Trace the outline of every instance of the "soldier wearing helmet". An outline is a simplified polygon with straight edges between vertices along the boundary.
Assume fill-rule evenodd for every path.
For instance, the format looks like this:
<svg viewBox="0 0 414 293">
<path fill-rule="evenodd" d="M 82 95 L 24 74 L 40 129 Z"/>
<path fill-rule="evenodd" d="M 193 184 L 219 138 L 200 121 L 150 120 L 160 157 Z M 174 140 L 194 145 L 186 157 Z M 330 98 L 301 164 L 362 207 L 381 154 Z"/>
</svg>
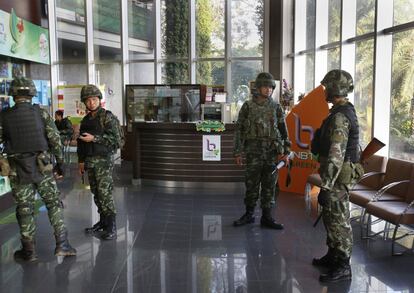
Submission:
<svg viewBox="0 0 414 293">
<path fill-rule="evenodd" d="M 94 201 L 97 206 L 100 216 L 100 220 L 91 227 L 85 229 L 85 233 L 92 234 L 101 232 L 101 238 L 107 240 L 115 239 L 117 235 L 116 232 L 116 214 L 115 205 L 112 193 L 113 189 L 113 181 L 112 177 L 113 165 L 113 160 L 112 155 L 116 151 L 120 136 L 117 125 L 118 121 L 115 115 L 101 107 L 102 93 L 95 85 L 87 85 L 82 88 L 80 98 L 89 112 L 81 121 L 80 130 L 80 135 L 78 139 L 78 147 L 77 151 L 78 155 L 79 171 L 82 174 L 86 171 L 88 175 L 91 191 L 94 195 Z"/>
<path fill-rule="evenodd" d="M 234 226 L 240 226 L 255 222 L 254 211 L 257 201 L 260 197 L 262 211 L 261 226 L 276 229 L 283 229 L 283 225 L 278 223 L 273 219 L 271 210 L 274 206 L 278 191 L 276 185 L 277 179 L 276 164 L 276 160 L 280 156 L 285 159 L 290 150 L 290 143 L 289 139 L 283 111 L 280 105 L 274 101 L 271 96 L 276 86 L 274 78 L 270 73 L 262 72 L 257 77 L 255 82 L 256 90 L 252 99 L 244 103 L 239 113 L 234 141 L 234 156 L 237 164 L 242 166 L 242 155 L 244 155 L 246 160 L 246 191 L 244 200 L 246 211 L 242 217 L 234 222 Z"/>
<path fill-rule="evenodd" d="M 350 223 L 349 200 L 349 190 L 362 174 L 364 170 L 359 162 L 359 128 L 358 121 L 354 106 L 350 103 L 346 97 L 354 88 L 351 75 L 343 70 L 332 70 L 326 74 L 321 83 L 325 90 L 326 101 L 333 104 L 328 117 L 323 121 L 321 126 L 316 132 L 312 144 L 312 153 L 318 154 L 320 163 L 320 172 L 322 183 L 318 201 L 322 208 L 322 217 L 326 230 L 328 251 L 326 255 L 318 259 L 313 259 L 312 265 L 325 267 L 329 269 L 328 273 L 320 276 L 320 282 L 332 282 L 351 279 L 350 259 L 352 248 L 352 232 Z"/>
<path fill-rule="evenodd" d="M 59 194 L 52 170 L 63 176 L 62 166 L 63 158 L 60 137 L 53 120 L 51 116 L 37 105 L 32 105 L 31 100 L 38 93 L 32 80 L 17 76 L 11 83 L 9 95 L 13 97 L 15 105 L 11 108 L 1 112 L 0 127 L 0 141 L 4 144 L 8 165 L 2 167 L 2 175 L 8 175 L 16 205 L 16 215 L 20 229 L 22 248 L 14 253 L 15 261 L 37 261 L 35 246 L 35 222 L 34 213 L 36 192 L 39 193 L 47 208 L 50 221 L 53 227 L 56 241 L 55 256 L 67 256 L 76 255 L 76 250 L 70 246 L 67 237 L 67 231 L 64 222 Z M 51 155 L 55 156 L 57 163 L 54 169 L 51 163 Z M 6 169 L 9 174 L 4 174 Z"/>
</svg>

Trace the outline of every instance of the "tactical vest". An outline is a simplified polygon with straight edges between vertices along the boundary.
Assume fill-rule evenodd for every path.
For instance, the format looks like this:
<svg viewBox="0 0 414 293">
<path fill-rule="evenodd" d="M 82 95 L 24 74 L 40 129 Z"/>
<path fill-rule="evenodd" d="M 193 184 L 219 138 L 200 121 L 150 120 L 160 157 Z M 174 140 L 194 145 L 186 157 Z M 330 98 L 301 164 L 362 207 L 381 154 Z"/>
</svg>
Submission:
<svg viewBox="0 0 414 293">
<path fill-rule="evenodd" d="M 6 110 L 2 114 L 3 135 L 5 142 L 5 150 L 7 154 L 27 153 L 44 151 L 48 150 L 48 142 L 46 137 L 45 126 L 41 116 L 39 105 L 32 105 L 28 103 L 20 103 Z"/>
<path fill-rule="evenodd" d="M 100 119 L 100 114 L 102 113 L 98 113 L 93 119 L 90 113 L 84 117 L 81 123 L 80 128 L 80 135 L 85 132 L 94 135 L 94 136 L 99 135 L 103 135 L 104 131 Z M 111 154 L 111 149 L 103 144 L 92 142 L 85 142 L 79 139 L 78 142 L 82 155 L 87 156 L 106 156 Z"/>
<path fill-rule="evenodd" d="M 348 139 L 345 156 L 345 161 L 358 162 L 359 160 L 359 128 L 358 121 L 354 106 L 349 102 L 345 104 L 337 107 L 330 113 L 330 114 L 323 122 L 321 128 L 320 146 L 320 150 L 319 154 L 324 157 L 328 157 L 331 144 L 331 141 L 329 136 L 328 129 L 330 122 L 332 121 L 335 114 L 340 113 L 344 114 L 349 121 L 351 125 L 349 132 Z"/>
<path fill-rule="evenodd" d="M 246 140 L 280 140 L 281 136 L 277 124 L 276 110 L 277 104 L 269 99 L 268 99 L 261 105 L 251 100 L 248 101 L 248 111 L 249 111 L 245 127 L 246 130 L 245 137 Z"/>
</svg>

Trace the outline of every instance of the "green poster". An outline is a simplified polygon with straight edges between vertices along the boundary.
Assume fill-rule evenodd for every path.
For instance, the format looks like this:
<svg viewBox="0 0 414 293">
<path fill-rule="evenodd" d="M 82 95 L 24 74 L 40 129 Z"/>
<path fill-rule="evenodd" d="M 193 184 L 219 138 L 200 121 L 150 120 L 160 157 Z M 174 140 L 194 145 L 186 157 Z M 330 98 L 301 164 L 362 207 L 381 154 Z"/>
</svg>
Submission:
<svg viewBox="0 0 414 293">
<path fill-rule="evenodd" d="M 27 60 L 34 61 L 40 63 L 49 64 L 49 41 L 48 30 L 39 26 L 33 24 L 25 20 L 18 17 L 13 8 L 10 14 L 4 11 L 0 10 L 0 55 L 4 55 Z"/>
</svg>

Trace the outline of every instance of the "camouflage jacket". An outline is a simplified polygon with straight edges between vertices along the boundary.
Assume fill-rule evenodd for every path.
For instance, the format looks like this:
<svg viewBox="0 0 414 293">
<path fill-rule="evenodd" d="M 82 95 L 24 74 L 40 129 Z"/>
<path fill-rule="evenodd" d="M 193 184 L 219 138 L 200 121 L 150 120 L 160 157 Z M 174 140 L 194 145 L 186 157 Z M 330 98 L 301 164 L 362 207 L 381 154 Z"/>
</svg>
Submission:
<svg viewBox="0 0 414 293">
<path fill-rule="evenodd" d="M 46 110 L 40 108 L 41 117 L 44 122 L 45 126 L 45 132 L 49 147 L 49 153 L 55 156 L 57 162 L 62 163 L 63 159 L 62 146 L 60 136 L 53 119 Z M 3 132 L 3 128 L 1 124 L 1 118 L 0 121 L 0 143 L 4 143 Z M 6 158 L 5 155 L 1 155 L 3 159 Z"/>
<path fill-rule="evenodd" d="M 290 149 L 291 144 L 288 137 L 287 127 L 285 121 L 285 116 L 280 105 L 269 98 L 262 103 L 258 103 L 256 98 L 254 97 L 252 101 L 248 101 L 244 103 L 240 111 L 236 125 L 236 129 L 234 139 L 234 145 L 233 156 L 239 156 L 244 152 L 249 151 L 246 147 L 246 142 L 253 140 L 269 141 L 277 144 L 279 147 L 278 153 L 288 153 Z M 257 126 L 258 123 L 267 124 L 268 130 L 262 131 Z M 259 110 L 262 106 L 263 107 L 259 112 Z"/>
<path fill-rule="evenodd" d="M 95 119 L 95 117 L 100 120 L 100 122 L 103 127 L 103 135 L 95 135 L 95 141 L 89 143 L 96 143 L 104 145 L 112 149 L 116 149 L 119 141 L 121 138 L 117 126 L 116 116 L 110 112 L 105 110 L 104 108 L 100 108 L 96 113 L 94 118 L 91 113 L 88 113 L 83 119 L 81 123 L 87 119 Z M 86 162 L 84 161 L 88 159 L 86 157 L 78 146 L 78 162 L 81 163 Z"/>
<path fill-rule="evenodd" d="M 321 188 L 331 190 L 335 183 L 341 171 L 344 161 L 346 150 L 351 124 L 347 117 L 342 113 L 339 112 L 334 115 L 330 121 L 329 125 L 326 126 L 331 142 L 328 157 L 320 157 L 320 168 L 319 172 L 321 176 L 322 182 Z M 339 105 L 334 105 L 330 111 L 331 112 Z"/>
</svg>

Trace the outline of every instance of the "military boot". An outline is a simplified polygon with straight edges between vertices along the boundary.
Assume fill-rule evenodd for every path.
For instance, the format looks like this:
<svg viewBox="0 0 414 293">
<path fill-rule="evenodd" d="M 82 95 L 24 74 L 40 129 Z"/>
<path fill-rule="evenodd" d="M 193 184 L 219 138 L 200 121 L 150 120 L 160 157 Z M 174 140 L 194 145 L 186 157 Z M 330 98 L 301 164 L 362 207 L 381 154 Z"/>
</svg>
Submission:
<svg viewBox="0 0 414 293">
<path fill-rule="evenodd" d="M 255 222 L 254 211 L 254 207 L 246 207 L 246 211 L 244 215 L 243 215 L 237 220 L 233 222 L 233 226 L 238 227 L 238 226 L 242 226 L 248 224 L 253 223 Z"/>
<path fill-rule="evenodd" d="M 20 250 L 15 251 L 14 255 L 14 259 L 18 262 L 20 261 L 31 262 L 38 260 L 38 257 L 35 251 L 35 241 L 33 240 L 21 239 L 22 247 Z"/>
<path fill-rule="evenodd" d="M 55 252 L 55 256 L 75 256 L 77 252 L 69 243 L 68 239 L 67 238 L 67 233 L 66 231 L 56 235 L 58 234 L 55 234 L 56 244 Z"/>
<path fill-rule="evenodd" d="M 330 269 L 328 273 L 326 274 L 321 274 L 319 278 L 319 282 L 329 283 L 341 281 L 348 281 L 352 279 L 352 274 L 351 267 L 349 261 L 349 257 L 348 259 L 338 260 L 335 263 Z"/>
<path fill-rule="evenodd" d="M 278 223 L 272 218 L 271 213 L 271 209 L 269 208 L 262 208 L 261 226 L 273 229 L 280 230 L 284 229 L 283 225 L 279 223 Z"/>
<path fill-rule="evenodd" d="M 312 263 L 312 265 L 322 267 L 330 268 L 334 265 L 335 261 L 335 259 L 334 250 L 331 248 L 329 248 L 327 254 L 320 258 L 313 258 Z"/>
<path fill-rule="evenodd" d="M 100 216 L 100 220 L 91 227 L 85 228 L 85 233 L 90 234 L 92 234 L 98 232 L 103 232 L 101 231 L 105 230 L 105 217 L 101 215 Z"/>
<path fill-rule="evenodd" d="M 110 215 L 104 218 L 106 223 L 105 222 L 106 227 L 105 228 L 105 233 L 100 237 L 105 240 L 109 240 L 116 239 L 117 237 L 116 220 L 116 216 L 114 215 Z"/>
</svg>

